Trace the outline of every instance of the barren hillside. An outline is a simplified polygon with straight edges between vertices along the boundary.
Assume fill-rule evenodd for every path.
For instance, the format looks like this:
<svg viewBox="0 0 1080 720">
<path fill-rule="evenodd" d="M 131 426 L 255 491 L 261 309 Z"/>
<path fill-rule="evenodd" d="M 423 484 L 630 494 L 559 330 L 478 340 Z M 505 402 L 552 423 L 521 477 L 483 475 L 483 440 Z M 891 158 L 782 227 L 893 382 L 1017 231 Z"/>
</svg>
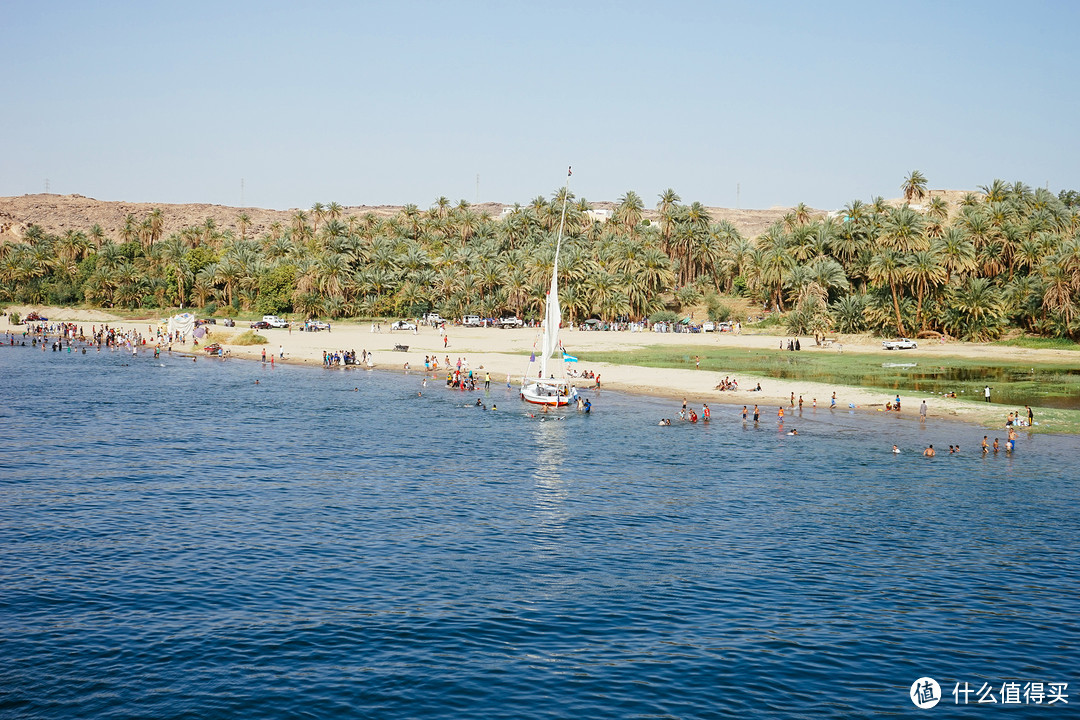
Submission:
<svg viewBox="0 0 1080 720">
<path fill-rule="evenodd" d="M 296 210 L 274 210 L 252 207 L 242 208 L 209 204 L 135 203 L 97 200 L 79 195 L 35 194 L 0 198 L 0 241 L 13 241 L 21 238 L 27 227 L 36 224 L 51 233 L 60 234 L 72 229 L 85 231 L 95 224 L 99 224 L 110 238 L 118 239 L 126 217 L 132 214 L 140 221 L 156 208 L 161 208 L 164 219 L 163 236 L 185 227 L 202 224 L 211 217 L 219 230 L 231 229 L 238 234 L 237 217 L 244 212 L 250 217 L 249 237 L 265 233 L 276 220 L 287 227 Z M 765 210 L 706 208 L 714 220 L 724 219 L 734 224 L 744 236 L 755 237 L 792 209 L 775 207 Z M 370 213 L 380 217 L 390 217 L 400 210 L 401 206 L 348 206 L 343 208 L 345 217 Z M 472 207 L 497 219 L 505 206 L 499 203 L 484 203 Z M 955 191 L 931 191 L 933 195 L 944 195 L 954 205 L 964 193 Z M 593 208 L 615 208 L 614 202 L 594 202 Z M 656 211 L 646 210 L 645 218 L 657 220 Z"/>
</svg>

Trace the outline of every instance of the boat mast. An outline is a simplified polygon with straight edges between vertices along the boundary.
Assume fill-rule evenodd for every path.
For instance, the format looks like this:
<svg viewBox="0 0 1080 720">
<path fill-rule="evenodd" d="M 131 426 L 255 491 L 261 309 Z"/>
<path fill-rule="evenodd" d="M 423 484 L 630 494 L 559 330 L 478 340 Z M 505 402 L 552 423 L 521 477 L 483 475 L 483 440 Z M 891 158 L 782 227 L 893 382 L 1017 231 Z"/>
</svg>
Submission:
<svg viewBox="0 0 1080 720">
<path fill-rule="evenodd" d="M 572 175 L 572 166 L 568 166 L 568 173 L 564 188 L 563 201 L 553 266 L 552 278 L 548 296 L 545 303 L 545 315 L 543 323 L 543 331 L 540 378 L 547 378 L 547 361 L 550 355 L 554 352 L 561 320 L 561 309 L 558 297 L 557 281 L 559 256 L 566 215 L 569 192 L 569 182 Z"/>
</svg>

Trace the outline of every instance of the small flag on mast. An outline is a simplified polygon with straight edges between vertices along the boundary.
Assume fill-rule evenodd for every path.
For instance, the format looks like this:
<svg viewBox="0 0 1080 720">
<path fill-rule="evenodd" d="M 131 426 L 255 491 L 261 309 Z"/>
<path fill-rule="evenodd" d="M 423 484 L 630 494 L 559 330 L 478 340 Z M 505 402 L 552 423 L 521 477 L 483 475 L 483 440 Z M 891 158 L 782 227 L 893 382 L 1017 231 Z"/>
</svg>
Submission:
<svg viewBox="0 0 1080 720">
<path fill-rule="evenodd" d="M 572 176 L 572 166 L 568 166 L 568 177 Z"/>
</svg>

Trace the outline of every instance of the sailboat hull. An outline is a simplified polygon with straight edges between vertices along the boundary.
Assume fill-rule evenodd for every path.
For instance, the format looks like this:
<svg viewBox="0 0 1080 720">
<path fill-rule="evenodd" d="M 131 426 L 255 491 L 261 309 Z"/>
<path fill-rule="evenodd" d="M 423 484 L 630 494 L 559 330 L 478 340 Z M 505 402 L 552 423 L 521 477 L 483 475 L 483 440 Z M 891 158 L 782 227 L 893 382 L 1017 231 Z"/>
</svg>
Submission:
<svg viewBox="0 0 1080 720">
<path fill-rule="evenodd" d="M 520 395 L 523 400 L 533 404 L 557 407 L 565 406 L 577 401 L 578 394 L 576 388 L 558 381 L 544 382 L 526 382 L 521 388 Z"/>
</svg>

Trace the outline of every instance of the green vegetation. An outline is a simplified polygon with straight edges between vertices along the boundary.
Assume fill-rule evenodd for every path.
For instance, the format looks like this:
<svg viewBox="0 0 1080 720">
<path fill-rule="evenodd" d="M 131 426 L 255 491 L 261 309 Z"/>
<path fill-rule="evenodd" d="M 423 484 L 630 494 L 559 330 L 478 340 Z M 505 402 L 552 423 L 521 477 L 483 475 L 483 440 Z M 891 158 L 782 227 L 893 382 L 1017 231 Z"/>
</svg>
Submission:
<svg viewBox="0 0 1080 720">
<path fill-rule="evenodd" d="M 664 368 L 694 368 L 692 357 L 701 356 L 701 370 L 738 377 L 748 375 L 869 388 L 881 388 L 884 394 L 895 392 L 930 395 L 956 392 L 958 397 L 979 400 L 983 386 L 989 384 L 994 388 L 993 399 L 998 403 L 1040 406 L 1057 404 L 1074 407 L 1080 404 L 1080 373 L 1071 362 L 1018 364 L 957 357 L 929 359 L 883 351 L 879 353 L 790 352 L 785 350 L 750 350 L 735 348 L 703 348 L 699 346 L 650 346 L 631 352 L 578 352 L 581 362 L 604 362 Z"/>
<path fill-rule="evenodd" d="M 681 314 L 704 299 L 711 319 L 730 313 L 717 297 L 738 295 L 783 317 L 774 321 L 792 333 L 820 335 L 834 332 L 900 335 L 941 332 L 968 340 L 995 340 L 1012 328 L 1044 337 L 1080 339 L 1080 205 L 1073 190 L 1058 194 L 996 180 L 954 206 L 927 189 L 927 178 L 914 170 L 900 186 L 907 203 L 895 208 L 881 198 L 849 202 L 836 217 L 816 216 L 802 203 L 756 238 L 746 238 L 726 220 L 714 221 L 699 202 L 687 204 L 670 188 L 658 197 L 656 222 L 644 219 L 645 201 L 632 190 L 620 198 L 610 220 L 590 220 L 588 202 L 570 195 L 560 277 L 561 300 L 566 320 L 644 318 L 665 310 Z M 413 316 L 432 310 L 448 318 L 465 315 L 538 317 L 549 280 L 564 189 L 549 198 L 538 197 L 499 220 L 477 211 L 463 200 L 455 205 L 440 197 L 426 212 L 411 204 L 392 217 L 345 215 L 341 205 L 319 203 L 256 237 L 249 236 L 251 221 L 242 211 L 231 228 L 220 228 L 212 218 L 163 238 L 164 216 L 158 209 L 141 219 L 129 215 L 117 239 L 98 226 L 53 235 L 31 226 L 21 242 L 0 244 L 0 301 L 134 308 L 196 307 L 206 314 L 296 313 L 302 317 Z"/>
<path fill-rule="evenodd" d="M 252 330 L 248 330 L 228 340 L 228 344 L 240 346 L 248 346 L 269 343 L 268 339 L 264 336 L 257 334 Z"/>
<path fill-rule="evenodd" d="M 1065 350 L 1074 351 L 1080 351 L 1080 345 L 1072 340 L 1065 338 L 1053 338 L 1024 336 L 996 341 L 993 343 L 997 345 L 1035 349 Z"/>
</svg>

